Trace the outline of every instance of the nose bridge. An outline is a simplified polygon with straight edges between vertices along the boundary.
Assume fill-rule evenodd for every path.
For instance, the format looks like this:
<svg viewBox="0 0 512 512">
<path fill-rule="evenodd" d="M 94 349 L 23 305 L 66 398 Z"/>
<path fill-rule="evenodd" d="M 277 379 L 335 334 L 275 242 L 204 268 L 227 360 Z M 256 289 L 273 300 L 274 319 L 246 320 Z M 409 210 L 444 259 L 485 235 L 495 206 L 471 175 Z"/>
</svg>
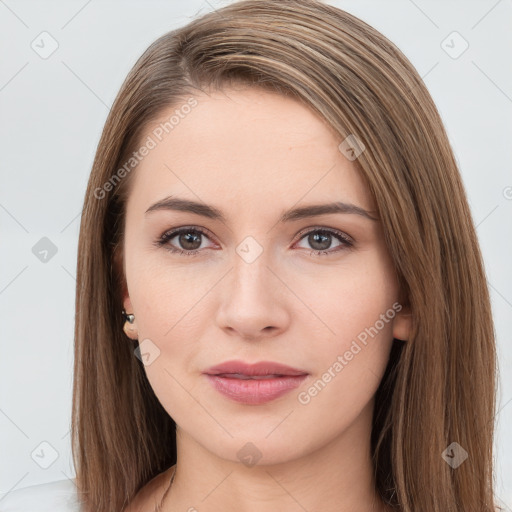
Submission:
<svg viewBox="0 0 512 512">
<path fill-rule="evenodd" d="M 282 330 L 286 322 L 287 316 L 284 306 L 280 300 L 279 282 L 268 267 L 272 265 L 269 256 L 271 251 L 253 237 L 247 237 L 238 244 L 233 255 L 230 276 L 226 283 L 227 289 L 223 295 L 223 299 L 219 307 L 217 319 L 219 327 L 237 332 L 242 338 L 256 338 L 268 333 Z"/>
<path fill-rule="evenodd" d="M 239 295 L 237 300 L 244 302 L 245 300 L 264 299 L 261 294 L 268 290 L 270 280 L 273 276 L 267 267 L 269 263 L 269 256 L 270 250 L 268 247 L 264 248 L 263 243 L 258 241 L 252 236 L 247 236 L 235 247 L 235 254 L 233 258 L 233 293 Z"/>
</svg>

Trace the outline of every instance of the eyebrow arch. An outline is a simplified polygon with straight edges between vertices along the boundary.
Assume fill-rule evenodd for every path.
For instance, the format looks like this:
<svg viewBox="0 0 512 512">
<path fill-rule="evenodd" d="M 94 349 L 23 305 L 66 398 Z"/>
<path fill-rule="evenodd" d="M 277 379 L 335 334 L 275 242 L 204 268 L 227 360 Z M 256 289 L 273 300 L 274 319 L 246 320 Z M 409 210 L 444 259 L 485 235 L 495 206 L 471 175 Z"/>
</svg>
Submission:
<svg viewBox="0 0 512 512">
<path fill-rule="evenodd" d="M 370 212 L 354 204 L 341 202 L 334 202 L 334 203 L 311 205 L 292 209 L 283 213 L 278 222 L 283 223 L 326 214 L 355 214 L 374 221 L 379 221 L 377 217 L 372 216 Z M 146 210 L 145 214 L 155 211 L 162 210 L 171 210 L 188 212 L 225 223 L 227 221 L 221 211 L 214 207 L 206 204 L 169 196 L 155 203 Z"/>
</svg>

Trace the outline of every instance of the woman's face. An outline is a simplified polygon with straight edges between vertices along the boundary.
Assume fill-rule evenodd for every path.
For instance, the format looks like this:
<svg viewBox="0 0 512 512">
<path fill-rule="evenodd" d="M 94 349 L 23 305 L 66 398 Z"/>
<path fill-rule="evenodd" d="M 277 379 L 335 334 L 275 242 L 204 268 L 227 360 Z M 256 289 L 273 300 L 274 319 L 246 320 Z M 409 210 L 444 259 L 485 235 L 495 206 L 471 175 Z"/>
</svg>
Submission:
<svg viewBox="0 0 512 512">
<path fill-rule="evenodd" d="M 126 311 L 133 314 L 146 373 L 158 399 L 177 425 L 182 435 L 220 458 L 237 462 L 248 455 L 261 464 L 282 462 L 313 453 L 349 432 L 359 432 L 367 438 L 374 396 L 386 366 L 393 337 L 406 339 L 408 324 L 398 303 L 398 286 L 386 248 L 373 201 L 353 162 L 354 156 L 320 118 L 295 100 L 252 88 L 197 95 L 194 108 L 171 107 L 146 132 L 141 140 L 149 149 L 134 172 L 133 187 L 127 202 L 124 259 L 127 292 L 123 300 Z M 274 362 L 299 370 L 303 376 L 277 377 L 278 371 L 269 369 L 270 380 L 238 376 L 211 377 L 205 374 L 212 367 L 233 359 L 247 363 Z M 313 205 L 331 205 L 335 203 L 347 205 L 334 212 L 303 211 Z M 177 200 L 198 203 L 194 208 L 176 207 Z M 173 126 L 165 124 L 177 109 Z M 288 390 L 277 394 L 276 388 Z"/>
</svg>

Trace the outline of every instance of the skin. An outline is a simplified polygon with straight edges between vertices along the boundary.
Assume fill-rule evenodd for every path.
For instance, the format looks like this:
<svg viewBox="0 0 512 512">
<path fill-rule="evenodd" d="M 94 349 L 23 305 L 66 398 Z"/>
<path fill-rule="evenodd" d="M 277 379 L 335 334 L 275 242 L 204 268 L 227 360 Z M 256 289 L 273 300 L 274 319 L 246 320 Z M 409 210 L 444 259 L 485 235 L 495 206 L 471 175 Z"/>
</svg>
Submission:
<svg viewBox="0 0 512 512">
<path fill-rule="evenodd" d="M 353 340 L 399 300 L 398 283 L 383 238 L 381 223 L 356 214 L 328 214 L 279 224 L 278 219 L 284 211 L 298 206 L 343 201 L 376 212 L 370 193 L 353 163 L 337 149 L 342 140 L 312 110 L 292 99 L 256 88 L 234 88 L 197 95 L 198 104 L 138 165 L 127 204 L 124 255 L 126 290 L 123 300 L 126 311 L 136 316 L 130 338 L 150 341 L 161 353 L 144 371 L 162 405 L 177 424 L 178 461 L 175 479 L 161 510 L 263 512 L 269 511 L 374 511 L 387 510 L 376 495 L 370 453 L 373 398 L 385 370 L 393 338 L 407 340 L 411 320 L 405 309 L 395 315 L 307 405 L 299 402 L 298 395 L 311 387 L 350 347 Z M 246 405 L 231 401 L 213 388 L 202 372 L 212 366 L 231 359 L 279 362 L 309 372 L 307 380 L 298 388 L 266 404 Z M 183 211 L 159 210 L 144 214 L 150 206 L 169 195 L 213 205 L 224 213 L 226 223 Z M 198 234 L 197 256 L 170 253 L 165 247 L 185 248 L 177 235 L 160 248 L 153 244 L 168 230 L 182 226 L 204 228 L 209 236 Z M 168 485 L 174 466 L 143 488 L 128 510 L 154 510 Z M 355 242 L 349 249 L 333 235 L 322 245 L 330 254 L 310 254 L 320 246 L 300 232 L 307 228 L 339 230 Z M 248 235 L 259 243 L 263 252 L 249 264 L 235 250 Z M 257 464 L 249 467 L 240 461 L 237 452 L 250 441 L 262 455 Z M 175 111 L 175 104 L 150 126 L 142 141 Z"/>
</svg>

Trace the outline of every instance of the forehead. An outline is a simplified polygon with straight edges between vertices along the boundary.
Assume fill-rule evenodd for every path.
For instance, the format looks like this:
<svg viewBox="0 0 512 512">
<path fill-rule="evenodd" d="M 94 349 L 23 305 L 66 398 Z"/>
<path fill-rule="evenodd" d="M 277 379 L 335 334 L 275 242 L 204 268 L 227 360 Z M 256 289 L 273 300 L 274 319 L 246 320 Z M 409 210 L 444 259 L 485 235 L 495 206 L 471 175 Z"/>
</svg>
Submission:
<svg viewBox="0 0 512 512">
<path fill-rule="evenodd" d="M 146 205 L 171 193 L 215 203 L 215 199 L 236 198 L 242 202 L 253 201 L 260 207 L 266 202 L 280 200 L 279 207 L 302 200 L 349 200 L 367 208 L 373 207 L 368 191 L 355 165 L 337 149 L 342 140 L 322 118 L 305 105 L 289 97 L 255 88 L 246 88 L 202 93 L 194 96 L 195 106 L 184 108 L 186 99 L 163 111 L 160 116 L 147 126 L 141 141 L 152 139 L 151 148 L 136 167 L 130 200 Z"/>
</svg>

